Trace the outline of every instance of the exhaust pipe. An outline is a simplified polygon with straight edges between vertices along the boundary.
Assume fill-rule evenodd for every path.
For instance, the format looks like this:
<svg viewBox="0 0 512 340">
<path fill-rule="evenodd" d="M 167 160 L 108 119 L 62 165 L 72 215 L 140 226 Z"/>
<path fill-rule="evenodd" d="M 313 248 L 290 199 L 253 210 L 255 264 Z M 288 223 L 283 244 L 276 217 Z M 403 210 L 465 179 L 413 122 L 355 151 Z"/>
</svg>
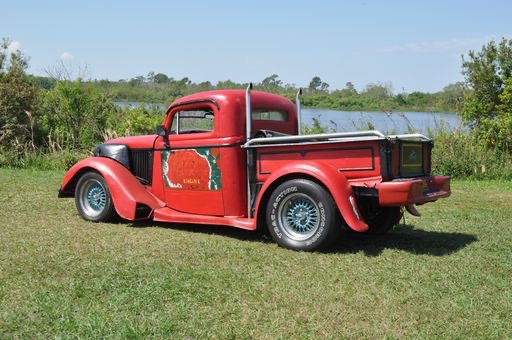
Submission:
<svg viewBox="0 0 512 340">
<path fill-rule="evenodd" d="M 252 119 L 251 114 L 251 100 L 250 91 L 252 90 L 253 86 L 252 81 L 248 86 L 246 90 L 246 140 L 249 141 L 251 136 L 251 123 Z"/>
<path fill-rule="evenodd" d="M 297 115 L 298 135 L 301 135 L 301 106 L 300 97 L 302 94 L 302 88 L 299 88 L 299 89 L 296 95 L 296 107 Z"/>
<path fill-rule="evenodd" d="M 251 162 L 252 153 L 249 149 L 246 152 L 246 194 L 247 204 L 247 217 L 250 218 L 252 217 L 251 196 L 251 172 L 252 160 Z M 250 92 L 254 85 L 250 82 L 246 90 L 246 142 L 249 142 L 251 135 L 251 125 L 252 120 L 251 111 L 251 97 Z"/>
</svg>

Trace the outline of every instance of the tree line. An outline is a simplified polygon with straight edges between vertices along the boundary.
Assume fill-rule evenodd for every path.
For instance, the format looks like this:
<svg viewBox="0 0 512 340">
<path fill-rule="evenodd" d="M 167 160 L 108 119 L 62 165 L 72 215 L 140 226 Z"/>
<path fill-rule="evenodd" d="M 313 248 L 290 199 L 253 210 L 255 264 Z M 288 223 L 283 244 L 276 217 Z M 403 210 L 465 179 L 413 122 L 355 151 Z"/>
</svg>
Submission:
<svg viewBox="0 0 512 340">
<path fill-rule="evenodd" d="M 346 82 L 344 89 L 329 91 L 330 85 L 316 75 L 304 89 L 305 95 L 303 99 L 305 106 L 349 111 L 415 111 L 438 112 L 457 112 L 460 108 L 460 104 L 465 90 L 464 83 L 460 82 L 446 86 L 443 90 L 435 93 L 428 93 L 416 91 L 411 93 L 395 93 L 390 83 L 374 83 L 366 85 L 363 90 L 358 92 L 352 82 Z M 230 80 L 220 81 L 215 84 L 208 81 L 194 83 L 187 77 L 180 79 L 175 79 L 163 73 L 151 72 L 147 75 L 117 81 L 101 80 L 92 80 L 84 82 L 84 85 L 100 88 L 103 93 L 108 93 L 115 101 L 144 102 L 151 103 L 168 104 L 177 98 L 202 91 L 221 89 L 245 89 L 248 84 L 234 82 Z M 278 94 L 294 100 L 298 89 L 296 85 L 283 82 L 277 74 L 273 74 L 254 84 L 256 89 Z M 34 80 L 48 87 L 52 87 L 52 80 L 46 77 L 34 77 Z"/>
</svg>

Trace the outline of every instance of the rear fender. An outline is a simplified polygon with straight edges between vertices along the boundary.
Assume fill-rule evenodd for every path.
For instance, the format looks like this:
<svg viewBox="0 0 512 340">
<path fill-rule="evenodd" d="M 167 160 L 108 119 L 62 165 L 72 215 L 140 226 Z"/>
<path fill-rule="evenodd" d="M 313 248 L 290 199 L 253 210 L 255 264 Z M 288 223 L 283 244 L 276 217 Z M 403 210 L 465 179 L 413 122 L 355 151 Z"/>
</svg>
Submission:
<svg viewBox="0 0 512 340">
<path fill-rule="evenodd" d="M 59 197 L 74 197 L 74 192 L 75 186 L 80 177 L 86 172 L 91 171 L 95 171 L 101 174 L 104 178 L 112 197 L 115 209 L 119 216 L 128 220 L 135 220 L 137 205 L 142 204 L 147 206 L 152 210 L 165 206 L 165 204 L 149 192 L 148 188 L 141 184 L 129 170 L 118 162 L 108 158 L 102 157 L 92 157 L 80 161 L 70 168 L 66 174 L 59 190 Z"/>
<path fill-rule="evenodd" d="M 258 218 L 260 209 L 266 209 L 265 202 L 262 202 L 262 198 L 268 196 L 274 188 L 276 184 L 286 176 L 293 175 L 303 175 L 310 176 L 321 182 L 325 186 L 332 196 L 338 208 L 344 219 L 350 228 L 359 232 L 363 232 L 368 230 L 368 225 L 363 221 L 356 202 L 352 188 L 345 176 L 335 168 L 327 164 L 313 161 L 306 162 L 302 161 L 299 163 L 290 163 L 286 166 L 272 173 L 270 177 L 265 182 L 256 203 L 257 209 L 255 213 L 256 220 Z M 258 220 L 255 224 L 258 225 Z"/>
</svg>

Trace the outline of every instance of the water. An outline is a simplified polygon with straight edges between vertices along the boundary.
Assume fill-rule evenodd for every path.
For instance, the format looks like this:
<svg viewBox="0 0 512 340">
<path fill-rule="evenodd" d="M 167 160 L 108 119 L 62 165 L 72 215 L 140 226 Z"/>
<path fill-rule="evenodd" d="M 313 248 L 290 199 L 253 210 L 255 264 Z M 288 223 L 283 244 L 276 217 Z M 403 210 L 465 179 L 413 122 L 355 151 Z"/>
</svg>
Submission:
<svg viewBox="0 0 512 340">
<path fill-rule="evenodd" d="M 386 133 L 396 133 L 417 132 L 426 134 L 430 131 L 435 132 L 441 129 L 447 129 L 451 130 L 461 128 L 461 121 L 458 115 L 451 113 L 429 112 L 368 112 L 340 111 L 324 109 L 308 108 L 302 108 L 302 123 L 311 126 L 313 118 L 320 119 L 320 125 L 336 132 L 345 132 L 363 129 L 368 130 L 368 123 L 371 123 L 375 129 Z"/>
<path fill-rule="evenodd" d="M 357 130 L 368 130 L 368 122 L 373 125 L 375 129 L 385 133 L 400 133 L 417 132 L 426 134 L 430 131 L 435 132 L 441 129 L 446 129 L 451 130 L 461 128 L 461 121 L 457 114 L 452 113 L 432 112 L 379 112 L 341 111 L 325 109 L 309 108 L 302 108 L 302 122 L 308 126 L 312 125 L 313 118 L 319 119 L 321 126 L 325 127 L 329 130 L 333 130 L 337 132 L 347 132 Z M 114 104 L 120 107 L 126 107 L 133 108 L 143 105 L 148 109 L 155 108 L 165 111 L 167 106 L 161 103 L 129 102 L 117 101 Z"/>
</svg>

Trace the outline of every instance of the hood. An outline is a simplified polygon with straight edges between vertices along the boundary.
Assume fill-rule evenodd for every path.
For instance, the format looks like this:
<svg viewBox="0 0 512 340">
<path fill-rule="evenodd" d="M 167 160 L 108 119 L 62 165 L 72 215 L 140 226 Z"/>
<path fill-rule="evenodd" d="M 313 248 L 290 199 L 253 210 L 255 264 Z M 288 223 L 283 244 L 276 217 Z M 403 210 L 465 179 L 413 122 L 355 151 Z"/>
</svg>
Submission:
<svg viewBox="0 0 512 340">
<path fill-rule="evenodd" d="M 159 137 L 155 134 L 156 135 L 135 136 L 115 138 L 104 143 L 106 144 L 122 144 L 127 146 L 132 149 L 138 149 L 142 148 L 145 149 L 149 149 L 153 148 L 154 140 Z"/>
</svg>

